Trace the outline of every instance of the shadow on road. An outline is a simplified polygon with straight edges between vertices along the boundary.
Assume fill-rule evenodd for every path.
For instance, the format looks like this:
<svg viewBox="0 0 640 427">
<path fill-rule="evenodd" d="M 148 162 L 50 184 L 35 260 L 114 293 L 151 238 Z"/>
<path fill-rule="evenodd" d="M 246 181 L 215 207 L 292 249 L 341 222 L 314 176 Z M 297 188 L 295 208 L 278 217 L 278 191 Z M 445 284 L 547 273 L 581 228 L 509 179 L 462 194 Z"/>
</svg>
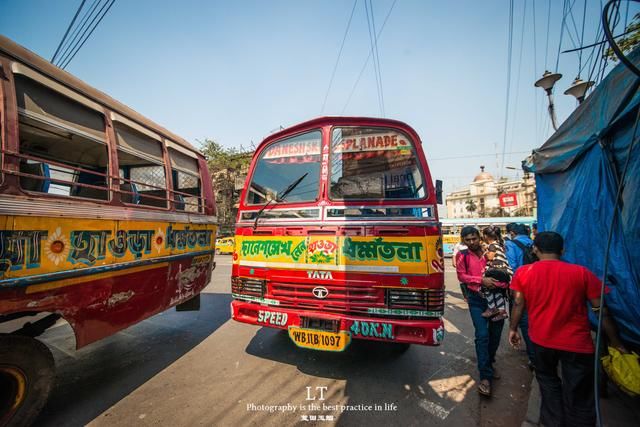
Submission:
<svg viewBox="0 0 640 427">
<path fill-rule="evenodd" d="M 481 399 L 475 389 L 477 379 L 473 338 L 468 312 L 455 306 L 447 307 L 447 332 L 443 345 L 436 347 L 413 346 L 405 353 L 398 353 L 384 343 L 356 340 L 342 353 L 323 352 L 298 348 L 291 341 L 286 332 L 267 328 L 259 329 L 246 348 L 247 353 L 257 357 L 291 365 L 307 376 L 318 378 L 317 384 L 311 379 L 306 386 L 329 385 L 327 404 L 370 405 L 385 408 L 384 403 L 398 404 L 397 412 L 381 410 L 375 411 L 348 411 L 336 413 L 337 425 L 388 424 L 415 425 L 519 425 L 524 416 L 530 375 L 522 366 L 522 355 L 509 349 L 504 341 L 498 354 L 499 366 L 505 377 L 495 384 L 493 400 Z M 304 396 L 304 388 L 299 394 Z"/>
<path fill-rule="evenodd" d="M 201 310 L 197 312 L 177 312 L 172 308 L 112 336 L 76 351 L 73 332 L 68 324 L 51 329 L 39 338 L 53 351 L 57 369 L 57 381 L 47 404 L 34 425 L 43 426 L 84 425 L 129 394 L 196 346 L 230 319 L 229 305 L 232 298 L 227 294 L 201 293 Z"/>
</svg>

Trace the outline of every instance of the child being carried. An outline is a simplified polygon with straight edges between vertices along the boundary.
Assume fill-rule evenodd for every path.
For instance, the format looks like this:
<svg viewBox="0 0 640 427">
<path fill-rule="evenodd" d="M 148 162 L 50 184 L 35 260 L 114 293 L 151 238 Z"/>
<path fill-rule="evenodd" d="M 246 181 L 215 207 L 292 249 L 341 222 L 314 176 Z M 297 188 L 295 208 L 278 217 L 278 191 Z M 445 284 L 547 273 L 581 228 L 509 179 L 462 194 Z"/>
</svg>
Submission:
<svg viewBox="0 0 640 427">
<path fill-rule="evenodd" d="M 504 246 L 504 242 L 501 236 L 500 228 L 496 226 L 489 226 L 483 229 L 483 238 L 487 246 L 485 257 L 487 261 L 484 276 L 492 278 L 498 282 L 495 288 L 488 288 L 484 286 L 480 290 L 487 302 L 488 309 L 482 313 L 483 317 L 491 318 L 492 321 L 499 321 L 507 318 L 507 291 L 513 273 L 506 258 Z"/>
</svg>

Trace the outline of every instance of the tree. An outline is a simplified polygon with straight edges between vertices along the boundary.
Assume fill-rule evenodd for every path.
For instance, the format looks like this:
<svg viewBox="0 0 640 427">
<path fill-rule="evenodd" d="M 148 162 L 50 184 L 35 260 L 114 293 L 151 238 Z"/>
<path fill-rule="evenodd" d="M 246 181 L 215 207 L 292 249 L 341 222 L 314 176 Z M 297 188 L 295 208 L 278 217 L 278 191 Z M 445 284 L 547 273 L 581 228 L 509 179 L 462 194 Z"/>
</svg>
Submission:
<svg viewBox="0 0 640 427">
<path fill-rule="evenodd" d="M 206 138 L 204 141 L 197 141 L 200 145 L 200 150 L 204 155 L 208 162 L 209 168 L 212 173 L 227 169 L 241 170 L 247 168 L 251 159 L 250 152 L 242 152 L 234 147 L 224 147 L 213 139 Z"/>
<path fill-rule="evenodd" d="M 212 139 L 207 138 L 203 141 L 198 141 L 200 144 L 200 150 L 206 158 L 213 181 L 212 183 L 216 201 L 217 213 L 221 235 L 231 235 L 234 231 L 235 222 L 240 191 L 236 186 L 236 181 L 243 182 L 246 176 L 252 156 L 252 152 L 243 152 L 234 147 L 224 147 Z"/>
<path fill-rule="evenodd" d="M 477 206 L 473 200 L 471 199 L 470 199 L 466 201 L 466 205 L 465 209 L 472 214 L 477 210 Z"/>
<path fill-rule="evenodd" d="M 625 29 L 625 36 L 616 41 L 618 46 L 623 53 L 629 52 L 636 48 L 640 43 L 640 13 L 634 16 L 632 20 Z M 609 59 L 615 62 L 618 59 L 611 47 L 606 50 L 605 56 Z"/>
</svg>

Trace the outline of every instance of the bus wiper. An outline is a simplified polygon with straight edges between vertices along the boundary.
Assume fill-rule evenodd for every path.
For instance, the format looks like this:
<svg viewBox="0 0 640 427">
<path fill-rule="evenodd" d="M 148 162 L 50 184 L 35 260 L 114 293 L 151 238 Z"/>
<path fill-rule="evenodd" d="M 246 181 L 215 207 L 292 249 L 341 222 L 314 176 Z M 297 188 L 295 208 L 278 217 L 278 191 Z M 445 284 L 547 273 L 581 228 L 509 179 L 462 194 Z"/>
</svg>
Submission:
<svg viewBox="0 0 640 427">
<path fill-rule="evenodd" d="M 275 200 L 276 203 L 279 203 L 285 200 L 286 196 L 297 187 L 300 183 L 308 174 L 308 172 L 301 176 L 289 185 L 282 193 L 282 194 L 275 199 L 270 199 L 257 213 L 254 223 L 254 231 L 257 227 L 259 218 L 265 210 L 271 203 L 271 202 Z"/>
</svg>

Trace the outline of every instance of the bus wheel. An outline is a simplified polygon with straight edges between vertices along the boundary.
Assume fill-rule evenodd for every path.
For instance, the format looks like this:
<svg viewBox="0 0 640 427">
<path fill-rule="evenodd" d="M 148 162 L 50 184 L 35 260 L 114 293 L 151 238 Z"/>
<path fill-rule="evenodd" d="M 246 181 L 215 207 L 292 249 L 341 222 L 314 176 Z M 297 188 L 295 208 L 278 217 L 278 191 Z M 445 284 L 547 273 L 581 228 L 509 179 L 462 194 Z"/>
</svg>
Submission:
<svg viewBox="0 0 640 427">
<path fill-rule="evenodd" d="M 31 425 L 47 401 L 55 379 L 55 367 L 53 355 L 45 345 L 36 339 L 24 336 L 0 334 L 0 426 L 20 426 Z"/>
</svg>

